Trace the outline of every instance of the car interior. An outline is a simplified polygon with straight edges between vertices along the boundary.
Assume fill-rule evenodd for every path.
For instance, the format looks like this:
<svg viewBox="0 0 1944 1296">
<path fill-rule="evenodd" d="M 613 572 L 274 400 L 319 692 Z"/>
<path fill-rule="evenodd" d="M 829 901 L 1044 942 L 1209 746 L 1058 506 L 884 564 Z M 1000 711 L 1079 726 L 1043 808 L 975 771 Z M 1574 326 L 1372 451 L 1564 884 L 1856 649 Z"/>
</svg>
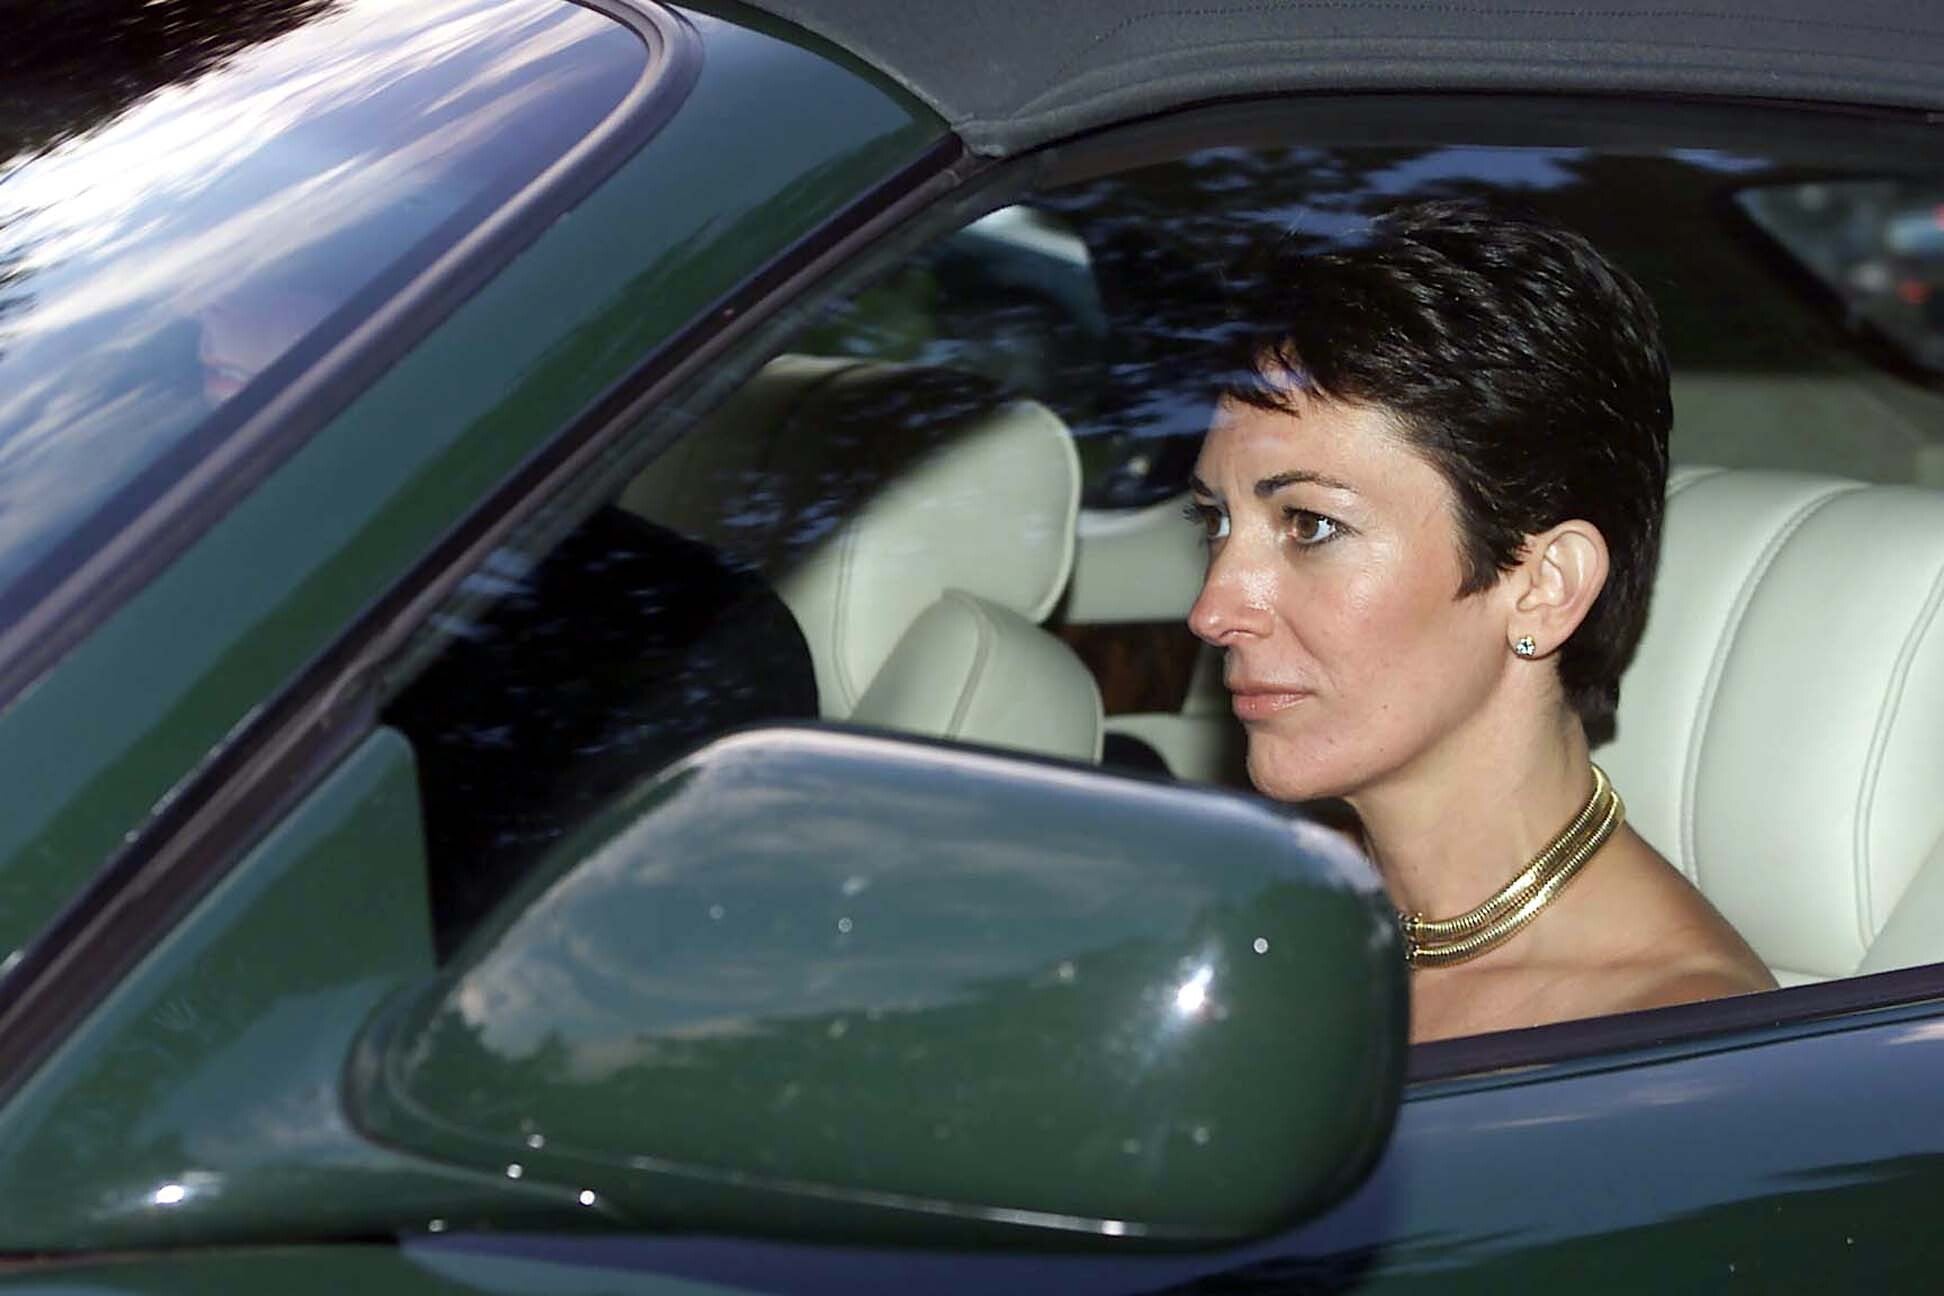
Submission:
<svg viewBox="0 0 1944 1296">
<path fill-rule="evenodd" d="M 1071 649 L 1043 627 L 1069 581 L 1074 561 L 1081 475 L 1072 437 L 1063 422 L 1036 401 L 991 401 L 938 390 L 930 375 L 879 363 L 792 355 L 773 361 L 701 429 L 635 479 L 621 498 L 622 508 L 706 542 L 766 573 L 811 643 L 822 717 L 1032 751 L 1090 763 L 1102 755 L 1102 703 L 1094 680 Z M 749 526 L 747 500 L 771 500 L 793 527 Z"/>
<path fill-rule="evenodd" d="M 1888 246 L 1920 183 L 1850 177 L 1700 150 L 1644 157 L 1539 149 L 1214 150 L 998 209 L 829 306 L 693 430 L 631 479 L 602 517 L 695 549 L 718 589 L 731 571 L 769 611 L 759 635 L 745 620 L 712 651 L 747 659 L 714 687 L 742 701 L 681 731 L 684 743 L 733 722 L 809 715 L 1246 790 L 1219 657 L 1182 626 L 1204 565 L 1198 529 L 1180 515 L 1207 397 L 1185 360 L 1212 316 L 1217 270 L 1243 237 L 1272 226 L 1325 235 L 1401 194 L 1482 196 L 1531 206 L 1581 230 L 1635 274 L 1658 300 L 1674 365 L 1675 426 L 1663 558 L 1646 636 L 1624 684 L 1616 734 L 1596 751 L 1639 829 L 1726 914 L 1786 986 L 1937 961 L 1944 922 L 1944 753 L 1933 728 L 1944 707 L 1944 438 L 1925 256 Z M 477 665 L 433 701 L 424 678 L 401 696 L 394 718 L 421 749 L 451 740 L 460 698 L 478 691 Z M 476 874 L 461 842 L 443 872 Z M 437 870 L 442 811 L 427 798 Z"/>
</svg>

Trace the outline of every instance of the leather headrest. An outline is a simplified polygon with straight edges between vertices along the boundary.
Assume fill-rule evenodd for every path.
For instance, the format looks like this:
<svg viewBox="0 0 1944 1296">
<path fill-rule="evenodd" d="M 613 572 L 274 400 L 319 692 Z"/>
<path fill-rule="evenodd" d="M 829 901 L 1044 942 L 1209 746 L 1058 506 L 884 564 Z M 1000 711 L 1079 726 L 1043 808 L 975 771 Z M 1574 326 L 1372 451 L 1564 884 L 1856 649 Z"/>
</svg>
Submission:
<svg viewBox="0 0 1944 1296">
<path fill-rule="evenodd" d="M 1640 833 L 1686 872 L 1786 980 L 1851 973 L 1944 829 L 1944 639 L 1936 621 L 1944 590 L 1944 497 L 1933 491 L 1782 472 L 1689 470 L 1671 484 L 1662 563 L 1646 634 L 1623 684 L 1615 743 L 1598 756 L 1625 798 Z"/>
<path fill-rule="evenodd" d="M 1087 763 L 1098 763 L 1103 738 L 1102 707 L 1096 682 L 1077 656 L 1058 639 L 1014 612 L 952 590 L 920 614 L 893 650 L 849 718 L 858 724 L 874 724 L 962 741 L 1015 748 Z"/>
<path fill-rule="evenodd" d="M 705 541 L 763 571 L 797 618 L 812 649 L 824 715 L 847 716 L 899 638 L 917 617 L 949 589 L 962 590 L 1038 623 L 1051 612 L 1071 573 L 1081 474 L 1070 435 L 1057 417 L 1036 402 L 1001 399 L 981 380 L 949 370 L 785 355 L 769 364 L 707 421 L 632 483 L 621 502 L 633 511 Z"/>
</svg>

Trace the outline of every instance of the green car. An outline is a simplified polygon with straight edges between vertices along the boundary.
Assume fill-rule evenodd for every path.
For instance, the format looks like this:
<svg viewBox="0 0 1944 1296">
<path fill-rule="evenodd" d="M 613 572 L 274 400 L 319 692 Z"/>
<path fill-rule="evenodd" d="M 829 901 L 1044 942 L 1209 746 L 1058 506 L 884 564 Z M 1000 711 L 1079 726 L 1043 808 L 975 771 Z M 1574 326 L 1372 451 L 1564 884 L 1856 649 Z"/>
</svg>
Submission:
<svg viewBox="0 0 1944 1296">
<path fill-rule="evenodd" d="M 1911 0 L 1727 0 L 1703 10 L 1545 3 L 921 6 L 839 0 L 310 0 L 282 5 L 93 0 L 0 10 L 10 52 L 0 128 L 0 1289 L 9 1292 L 1077 1292 L 1932 1291 L 1943 1260 L 1944 835 L 1944 12 Z M 1784 986 L 1774 992 L 1410 1047 L 1401 936 L 1374 870 L 1328 814 L 1254 796 L 1216 658 L 1182 626 L 1205 560 L 1181 505 L 1203 426 L 1225 289 L 1266 235 L 1349 238 L 1389 202 L 1447 195 L 1536 210 L 1584 232 L 1655 296 L 1675 371 L 1674 474 L 1651 620 L 1600 759 L 1641 831 L 1731 919 Z"/>
</svg>

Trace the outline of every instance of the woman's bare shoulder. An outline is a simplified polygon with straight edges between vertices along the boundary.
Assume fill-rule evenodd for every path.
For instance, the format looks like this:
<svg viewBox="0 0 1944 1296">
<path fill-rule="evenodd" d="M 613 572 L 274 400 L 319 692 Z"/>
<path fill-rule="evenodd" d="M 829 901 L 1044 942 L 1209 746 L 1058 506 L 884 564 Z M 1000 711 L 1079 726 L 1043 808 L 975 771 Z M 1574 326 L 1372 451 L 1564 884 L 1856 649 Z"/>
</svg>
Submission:
<svg viewBox="0 0 1944 1296">
<path fill-rule="evenodd" d="M 1764 970 L 1724 964 L 1720 966 L 1685 969 L 1643 978 L 1636 984 L 1634 994 L 1625 998 L 1611 1010 L 1615 1012 L 1630 1012 L 1741 995 L 1776 988 L 1776 981 Z"/>
<path fill-rule="evenodd" d="M 1604 920 L 1616 939 L 1591 942 L 1588 985 L 1604 1003 L 1600 1011 L 1618 1013 L 1706 1000 L 1776 988 L 1776 983 L 1763 962 L 1724 915 L 1670 863 L 1641 838 L 1630 834 L 1618 846 Z"/>
<path fill-rule="evenodd" d="M 1511 943 L 1471 964 L 1413 976 L 1413 1039 L 1419 1041 L 1645 1010 L 1773 989 L 1776 984 L 1762 960 L 1719 911 L 1650 845 L 1631 833 L 1615 840 L 1588 867 L 1588 876 L 1566 892 L 1557 910 L 1533 925 L 1536 942 L 1520 949 Z"/>
<path fill-rule="evenodd" d="M 1658 938 L 1651 948 L 1638 951 L 1622 981 L 1629 984 L 1617 1011 L 1631 1011 L 1699 1001 L 1777 988 L 1765 964 L 1721 912 L 1669 864 L 1655 855 L 1668 880 L 1654 908 Z"/>
</svg>

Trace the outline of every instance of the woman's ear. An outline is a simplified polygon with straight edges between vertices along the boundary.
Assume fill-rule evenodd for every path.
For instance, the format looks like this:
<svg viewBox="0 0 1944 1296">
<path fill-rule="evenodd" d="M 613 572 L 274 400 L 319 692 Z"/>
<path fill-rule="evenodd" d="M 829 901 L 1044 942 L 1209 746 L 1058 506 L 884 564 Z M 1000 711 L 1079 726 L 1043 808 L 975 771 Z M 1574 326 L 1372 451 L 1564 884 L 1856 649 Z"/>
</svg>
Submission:
<svg viewBox="0 0 1944 1296">
<path fill-rule="evenodd" d="M 1515 597 L 1508 621 L 1509 644 L 1519 657 L 1543 658 L 1564 644 L 1588 613 L 1604 585 L 1609 569 L 1609 554 L 1605 538 L 1593 524 L 1575 518 L 1530 536 L 1517 568 L 1510 575 Z"/>
</svg>

